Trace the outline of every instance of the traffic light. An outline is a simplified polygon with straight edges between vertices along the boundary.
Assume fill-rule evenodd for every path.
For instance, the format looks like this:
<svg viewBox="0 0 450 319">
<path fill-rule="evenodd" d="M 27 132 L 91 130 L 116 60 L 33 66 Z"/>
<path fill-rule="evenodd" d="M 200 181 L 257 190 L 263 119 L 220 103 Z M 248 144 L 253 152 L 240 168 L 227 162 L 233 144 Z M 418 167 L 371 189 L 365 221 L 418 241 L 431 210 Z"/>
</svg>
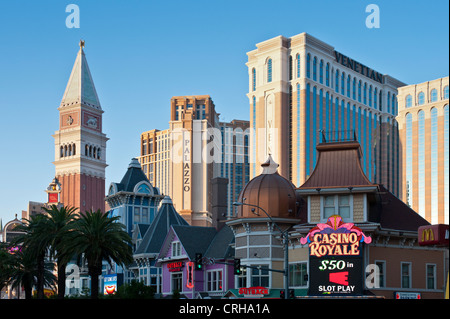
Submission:
<svg viewBox="0 0 450 319">
<path fill-rule="evenodd" d="M 240 259 L 234 259 L 234 273 L 235 275 L 239 275 L 241 274 L 241 270 Z"/>
<path fill-rule="evenodd" d="M 195 269 L 198 270 L 202 270 L 203 266 L 202 262 L 202 258 L 203 258 L 201 253 L 196 253 L 195 256 Z"/>
<path fill-rule="evenodd" d="M 280 290 L 280 299 L 285 299 L 285 292 L 282 288 L 282 290 Z"/>
<path fill-rule="evenodd" d="M 291 299 L 295 299 L 295 294 L 293 289 L 290 289 L 289 292 L 289 298 Z"/>
</svg>

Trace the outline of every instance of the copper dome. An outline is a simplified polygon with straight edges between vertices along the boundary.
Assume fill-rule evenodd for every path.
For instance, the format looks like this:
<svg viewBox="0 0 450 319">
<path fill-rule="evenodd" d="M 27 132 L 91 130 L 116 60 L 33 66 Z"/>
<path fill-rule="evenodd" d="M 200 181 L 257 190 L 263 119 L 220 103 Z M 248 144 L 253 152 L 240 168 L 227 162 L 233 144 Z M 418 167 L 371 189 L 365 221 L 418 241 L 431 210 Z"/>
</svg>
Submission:
<svg viewBox="0 0 450 319">
<path fill-rule="evenodd" d="M 238 213 L 237 218 L 245 218 L 266 217 L 265 213 L 255 206 L 261 207 L 264 210 L 272 217 L 285 218 L 295 218 L 297 210 L 297 199 L 294 185 L 290 181 L 278 174 L 277 169 L 279 165 L 274 162 L 270 155 L 268 160 L 262 164 L 263 172 L 248 182 L 240 193 L 238 201 Z M 244 205 L 239 205 L 239 203 L 244 203 Z"/>
</svg>

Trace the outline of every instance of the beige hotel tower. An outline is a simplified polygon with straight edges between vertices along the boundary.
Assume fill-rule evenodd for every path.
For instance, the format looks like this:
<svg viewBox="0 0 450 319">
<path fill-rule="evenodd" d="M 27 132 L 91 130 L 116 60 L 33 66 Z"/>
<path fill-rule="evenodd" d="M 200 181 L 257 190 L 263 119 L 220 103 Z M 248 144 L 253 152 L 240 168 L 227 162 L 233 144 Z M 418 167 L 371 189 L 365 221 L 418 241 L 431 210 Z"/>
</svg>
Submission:
<svg viewBox="0 0 450 319">
<path fill-rule="evenodd" d="M 399 124 L 402 158 L 401 164 L 402 172 L 402 184 L 401 199 L 432 224 L 449 224 L 449 76 L 430 81 L 406 86 L 399 88 L 398 100 L 399 108 L 397 119 Z"/>
<path fill-rule="evenodd" d="M 216 183 L 222 183 L 227 192 L 226 204 L 223 205 L 227 215 L 232 214 L 232 202 L 237 200 L 240 190 L 248 180 L 248 163 L 245 131 L 249 125 L 248 121 L 233 120 L 229 123 L 221 123 L 213 101 L 209 95 L 196 95 L 194 96 L 176 96 L 171 98 L 169 129 L 163 130 L 152 130 L 141 133 L 141 153 L 138 159 L 144 172 L 152 184 L 160 189 L 161 193 L 171 197 L 176 211 L 190 224 L 196 226 L 209 226 L 213 224 L 212 216 L 213 206 L 217 202 L 213 195 Z M 226 176 L 227 182 L 215 178 Z M 225 198 L 223 191 L 220 195 Z"/>
<path fill-rule="evenodd" d="M 355 138 L 360 142 L 362 154 L 361 164 L 364 172 L 372 182 L 382 184 L 395 194 L 399 194 L 399 175 L 398 128 L 395 119 L 397 112 L 397 88 L 405 84 L 388 75 L 382 74 L 337 50 L 305 32 L 289 38 L 279 36 L 256 44 L 256 49 L 247 53 L 248 59 L 249 90 L 247 95 L 250 102 L 250 177 L 259 176 L 261 165 L 270 153 L 279 166 L 279 173 L 290 180 L 297 187 L 301 186 L 313 171 L 317 160 L 316 145 L 322 141 L 328 142 Z"/>
</svg>

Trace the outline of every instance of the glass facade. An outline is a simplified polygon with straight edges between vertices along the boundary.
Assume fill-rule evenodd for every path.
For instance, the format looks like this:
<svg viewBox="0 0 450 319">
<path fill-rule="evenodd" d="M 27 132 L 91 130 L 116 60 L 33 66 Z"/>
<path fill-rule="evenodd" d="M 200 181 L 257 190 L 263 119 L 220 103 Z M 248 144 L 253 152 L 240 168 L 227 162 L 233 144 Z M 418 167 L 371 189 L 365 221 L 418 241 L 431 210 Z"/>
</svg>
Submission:
<svg viewBox="0 0 450 319">
<path fill-rule="evenodd" d="M 418 113 L 418 162 L 417 160 L 418 166 L 418 213 L 423 217 L 425 217 L 425 209 L 426 211 L 425 204 L 425 113 L 422 109 Z"/>
<path fill-rule="evenodd" d="M 412 207 L 413 201 L 413 193 L 412 189 L 413 185 L 412 174 L 412 165 L 413 161 L 412 152 L 412 142 L 413 144 L 412 137 L 412 114 L 407 112 L 406 117 L 406 146 L 405 144 L 406 152 L 406 204 Z"/>
<path fill-rule="evenodd" d="M 450 148 L 449 141 L 449 108 L 448 104 L 444 106 L 444 138 L 443 136 L 444 142 L 444 217 L 444 223 L 447 224 L 449 223 L 449 204 L 450 206 L 449 199 L 449 164 L 450 166 L 449 159 L 449 146 Z"/>
<path fill-rule="evenodd" d="M 438 223 L 438 201 L 439 203 L 438 195 L 438 178 L 439 174 L 438 169 L 438 112 L 437 108 L 431 108 L 431 139 L 430 143 L 431 147 L 431 223 L 433 224 Z"/>
</svg>

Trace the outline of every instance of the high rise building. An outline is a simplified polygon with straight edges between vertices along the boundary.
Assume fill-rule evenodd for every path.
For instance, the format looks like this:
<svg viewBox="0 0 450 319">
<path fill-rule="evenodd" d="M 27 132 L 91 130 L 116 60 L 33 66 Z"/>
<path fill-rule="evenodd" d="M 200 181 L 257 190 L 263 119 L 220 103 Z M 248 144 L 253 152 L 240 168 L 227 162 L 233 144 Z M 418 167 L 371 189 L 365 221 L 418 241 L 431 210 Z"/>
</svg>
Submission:
<svg viewBox="0 0 450 319">
<path fill-rule="evenodd" d="M 383 184 L 395 194 L 399 194 L 399 175 L 398 130 L 395 118 L 397 111 L 397 88 L 406 85 L 388 75 L 384 75 L 338 51 L 333 47 L 306 33 L 302 33 L 290 38 L 279 36 L 256 44 L 257 49 L 247 53 L 248 57 L 249 90 L 248 95 L 250 103 L 250 167 L 251 177 L 258 175 L 261 163 L 265 161 L 269 153 L 279 165 L 279 173 L 290 180 L 298 187 L 312 174 L 317 160 L 316 144 L 323 142 L 351 140 L 356 136 L 362 147 L 362 169 L 372 182 Z"/>
<path fill-rule="evenodd" d="M 449 223 L 449 95 L 449 76 L 426 82 L 400 87 L 398 91 L 399 112 L 396 118 L 399 125 L 402 159 L 401 164 L 402 174 L 401 199 L 432 224 Z"/>
<path fill-rule="evenodd" d="M 81 213 L 90 210 L 94 211 L 98 209 L 105 211 L 105 181 L 106 155 L 106 143 L 108 139 L 102 131 L 102 116 L 103 112 L 86 59 L 83 49 L 85 41 L 80 41 L 80 49 L 78 53 L 59 108 L 59 129 L 53 136 L 55 140 L 55 175 L 61 185 L 60 201 L 63 205 L 77 207 Z"/>
<path fill-rule="evenodd" d="M 248 121 L 235 120 L 230 123 L 220 122 L 214 103 L 209 95 L 199 95 L 195 96 L 182 96 L 172 97 L 169 128 L 162 131 L 154 129 L 141 134 L 141 156 L 138 158 L 143 170 L 150 182 L 164 194 L 171 197 L 175 208 L 186 221 L 195 226 L 212 226 L 213 179 L 217 177 L 228 177 L 227 193 L 228 199 L 228 207 L 227 214 L 232 215 L 232 203 L 237 197 L 244 184 L 248 179 L 248 152 Z"/>
</svg>

